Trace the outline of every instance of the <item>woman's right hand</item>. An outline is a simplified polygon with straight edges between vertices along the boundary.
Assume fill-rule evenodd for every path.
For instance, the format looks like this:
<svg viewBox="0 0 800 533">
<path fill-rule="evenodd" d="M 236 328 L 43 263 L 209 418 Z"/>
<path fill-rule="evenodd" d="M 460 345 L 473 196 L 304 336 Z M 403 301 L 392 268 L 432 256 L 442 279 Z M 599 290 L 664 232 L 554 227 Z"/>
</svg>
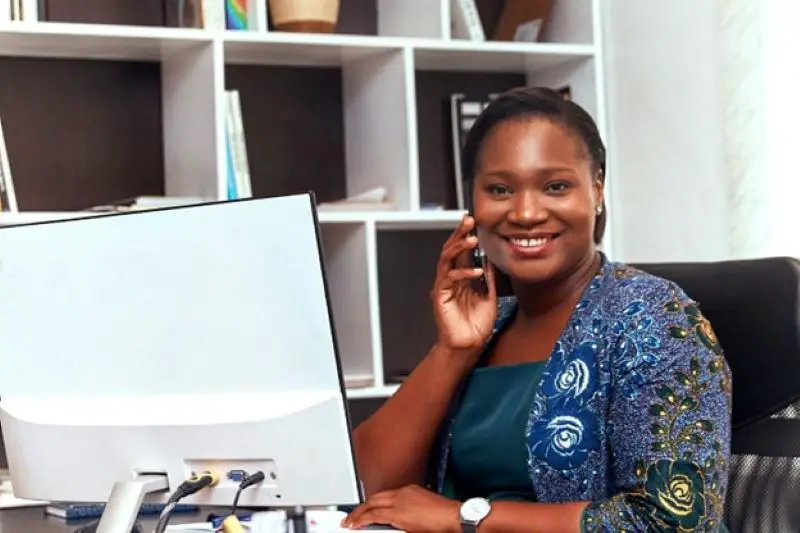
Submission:
<svg viewBox="0 0 800 533">
<path fill-rule="evenodd" d="M 477 356 L 492 332 L 497 312 L 497 299 L 494 280 L 494 268 L 489 262 L 489 270 L 486 274 L 487 280 L 488 292 L 483 294 L 475 289 L 474 282 L 484 274 L 482 269 L 474 268 L 469 258 L 472 250 L 478 245 L 477 238 L 470 233 L 475 223 L 471 216 L 465 216 L 460 224 L 443 245 L 437 268 L 437 275 L 431 295 L 438 332 L 437 344 L 441 347 L 456 352 Z"/>
</svg>

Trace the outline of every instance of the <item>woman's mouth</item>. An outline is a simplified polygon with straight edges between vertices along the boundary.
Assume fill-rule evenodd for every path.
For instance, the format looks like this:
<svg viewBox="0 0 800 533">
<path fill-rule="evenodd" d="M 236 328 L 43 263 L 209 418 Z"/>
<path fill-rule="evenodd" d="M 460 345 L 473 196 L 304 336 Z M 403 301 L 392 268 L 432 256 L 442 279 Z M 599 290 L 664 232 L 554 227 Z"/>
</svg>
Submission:
<svg viewBox="0 0 800 533">
<path fill-rule="evenodd" d="M 504 239 L 508 244 L 512 256 L 519 259 L 537 259 L 542 257 L 547 254 L 552 247 L 554 240 L 558 238 L 558 234 L 550 234 L 548 235 L 543 235 L 527 237 L 508 237 Z"/>
</svg>

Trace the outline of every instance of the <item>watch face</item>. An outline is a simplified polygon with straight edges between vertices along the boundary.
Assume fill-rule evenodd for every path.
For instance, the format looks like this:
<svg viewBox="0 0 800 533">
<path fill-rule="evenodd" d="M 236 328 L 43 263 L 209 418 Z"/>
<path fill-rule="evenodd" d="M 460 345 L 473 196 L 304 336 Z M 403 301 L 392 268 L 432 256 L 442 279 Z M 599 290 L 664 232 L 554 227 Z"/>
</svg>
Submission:
<svg viewBox="0 0 800 533">
<path fill-rule="evenodd" d="M 472 522 L 481 520 L 489 513 L 490 505 L 486 499 L 482 498 L 473 498 L 466 501 L 462 506 L 461 511 L 462 519 Z"/>
</svg>

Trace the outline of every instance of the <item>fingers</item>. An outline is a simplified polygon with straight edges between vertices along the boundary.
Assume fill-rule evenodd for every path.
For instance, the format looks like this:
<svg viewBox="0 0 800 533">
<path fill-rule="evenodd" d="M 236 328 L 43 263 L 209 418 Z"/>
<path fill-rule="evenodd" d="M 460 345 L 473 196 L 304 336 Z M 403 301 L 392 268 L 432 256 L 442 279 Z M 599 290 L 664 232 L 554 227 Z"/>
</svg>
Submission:
<svg viewBox="0 0 800 533">
<path fill-rule="evenodd" d="M 467 255 L 466 252 L 474 248 L 478 245 L 478 240 L 476 236 L 468 234 L 473 229 L 474 222 L 471 217 L 466 217 L 462 223 L 450 237 L 443 246 L 437 267 L 437 275 L 440 279 L 444 279 L 449 271 L 456 265 L 469 266 L 465 260 Z"/>
<path fill-rule="evenodd" d="M 462 240 L 474 227 L 475 222 L 473 217 L 467 214 L 464 214 L 458 226 L 454 230 L 442 246 L 443 249 L 447 248 L 449 244 Z"/>
<path fill-rule="evenodd" d="M 496 299 L 496 268 L 493 263 L 489 261 L 487 267 L 487 273 L 486 273 L 488 289 L 488 295 L 490 299 Z"/>
<path fill-rule="evenodd" d="M 470 232 L 474 229 L 474 219 L 466 214 L 458 226 L 445 242 L 442 247 L 441 257 L 444 262 L 450 261 L 458 252 L 458 250 L 463 250 L 465 241 L 477 244 L 477 240 L 474 236 L 470 236 Z"/>
<path fill-rule="evenodd" d="M 468 280 L 478 279 L 485 271 L 481 268 L 463 268 L 451 270 L 446 274 L 451 281 L 456 282 Z"/>
<path fill-rule="evenodd" d="M 446 272 L 447 270 L 458 267 L 472 267 L 473 265 L 469 260 L 471 251 L 478 245 L 478 239 L 474 236 L 469 236 L 461 241 L 452 244 L 442 252 L 441 259 L 441 263 Z"/>
<path fill-rule="evenodd" d="M 356 519 L 345 523 L 344 526 L 349 529 L 358 529 L 369 525 L 378 524 L 382 525 L 393 526 L 392 520 L 393 522 L 391 508 L 372 508 L 365 512 Z"/>
<path fill-rule="evenodd" d="M 385 491 L 369 497 L 366 501 L 351 512 L 342 522 L 342 527 L 353 528 L 361 527 L 370 523 L 380 523 L 382 522 L 366 521 L 367 520 L 373 520 L 377 512 L 379 514 L 392 507 L 396 496 L 396 491 Z"/>
</svg>

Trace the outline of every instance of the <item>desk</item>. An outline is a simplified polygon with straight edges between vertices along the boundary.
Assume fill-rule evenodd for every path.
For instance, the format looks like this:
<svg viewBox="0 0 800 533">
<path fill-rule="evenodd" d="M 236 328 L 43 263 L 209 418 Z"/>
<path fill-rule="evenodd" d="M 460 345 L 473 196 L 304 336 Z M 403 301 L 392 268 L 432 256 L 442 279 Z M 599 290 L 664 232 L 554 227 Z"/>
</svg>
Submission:
<svg viewBox="0 0 800 533">
<path fill-rule="evenodd" d="M 46 515 L 43 507 L 32 507 L 28 508 L 0 509 L 0 533 L 71 533 L 80 526 L 91 522 L 91 519 L 76 520 L 68 522 L 64 519 Z M 203 509 L 197 513 L 178 513 L 172 516 L 170 524 L 193 522 L 202 522 L 210 512 L 223 513 L 226 509 Z M 157 515 L 140 518 L 139 522 L 143 527 L 144 533 L 150 533 L 157 520 Z"/>
</svg>

